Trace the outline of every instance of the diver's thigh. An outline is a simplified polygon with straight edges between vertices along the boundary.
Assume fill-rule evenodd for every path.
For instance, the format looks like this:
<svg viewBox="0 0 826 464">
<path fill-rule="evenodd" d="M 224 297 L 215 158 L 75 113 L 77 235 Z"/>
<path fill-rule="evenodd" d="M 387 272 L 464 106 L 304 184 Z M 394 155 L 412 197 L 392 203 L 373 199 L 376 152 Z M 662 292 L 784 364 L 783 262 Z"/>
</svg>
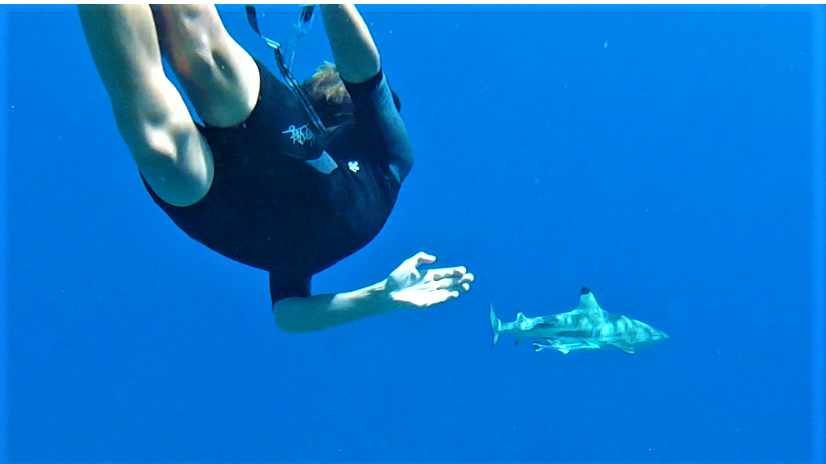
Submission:
<svg viewBox="0 0 826 464">
<path fill-rule="evenodd" d="M 228 127 L 236 125 L 247 119 L 257 102 L 260 84 L 259 71 L 252 57 L 228 34 L 214 5 L 191 5 L 153 5 L 162 50 L 198 114 L 206 124 L 218 127 Z"/>
<path fill-rule="evenodd" d="M 212 179 L 212 157 L 180 94 L 164 73 L 154 21 L 150 8 L 146 5 L 82 5 L 77 8 L 91 54 L 109 96 L 118 130 L 150 186 L 164 201 L 179 206 L 195 203 L 206 194 Z"/>
</svg>

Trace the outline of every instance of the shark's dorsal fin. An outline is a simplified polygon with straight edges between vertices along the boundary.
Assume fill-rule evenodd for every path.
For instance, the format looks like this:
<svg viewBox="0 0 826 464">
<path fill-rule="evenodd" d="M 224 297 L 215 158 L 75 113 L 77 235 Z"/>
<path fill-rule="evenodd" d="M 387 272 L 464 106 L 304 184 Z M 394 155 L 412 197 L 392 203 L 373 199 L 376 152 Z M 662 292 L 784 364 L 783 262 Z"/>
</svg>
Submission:
<svg viewBox="0 0 826 464">
<path fill-rule="evenodd" d="M 580 301 L 578 305 L 574 310 L 581 310 L 585 312 L 597 313 L 602 312 L 602 310 L 594 296 L 592 292 L 586 287 L 582 287 L 581 292 Z"/>
</svg>

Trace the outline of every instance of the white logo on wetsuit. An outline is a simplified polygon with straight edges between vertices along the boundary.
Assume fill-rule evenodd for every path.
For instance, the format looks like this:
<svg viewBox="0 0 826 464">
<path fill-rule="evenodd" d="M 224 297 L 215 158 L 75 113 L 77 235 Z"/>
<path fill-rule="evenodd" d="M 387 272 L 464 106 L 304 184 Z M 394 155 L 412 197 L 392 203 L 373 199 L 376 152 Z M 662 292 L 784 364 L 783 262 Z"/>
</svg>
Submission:
<svg viewBox="0 0 826 464">
<path fill-rule="evenodd" d="M 360 168 L 358 161 L 349 161 L 348 164 L 348 168 L 354 173 L 358 172 Z"/>
<path fill-rule="evenodd" d="M 308 141 L 312 143 L 314 139 L 314 134 L 310 128 L 306 124 L 297 128 L 295 125 L 291 125 L 284 131 L 282 131 L 282 134 L 290 134 L 291 141 L 295 144 L 296 142 L 301 145 Z"/>
</svg>

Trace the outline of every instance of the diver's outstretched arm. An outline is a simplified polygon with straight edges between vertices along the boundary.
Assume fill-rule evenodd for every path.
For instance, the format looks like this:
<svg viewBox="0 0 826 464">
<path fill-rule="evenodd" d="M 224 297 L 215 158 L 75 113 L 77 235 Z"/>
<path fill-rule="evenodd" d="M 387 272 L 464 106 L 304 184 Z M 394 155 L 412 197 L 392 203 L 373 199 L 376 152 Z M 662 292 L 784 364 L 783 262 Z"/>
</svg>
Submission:
<svg viewBox="0 0 826 464">
<path fill-rule="evenodd" d="M 293 333 L 306 333 L 339 326 L 363 318 L 386 313 L 399 309 L 407 309 L 426 308 L 449 301 L 470 290 L 470 284 L 475 278 L 463 267 L 458 267 L 424 270 L 419 270 L 420 266 L 433 263 L 436 257 L 421 252 L 406 260 L 383 281 L 362 289 L 346 293 L 318 295 L 305 298 L 286 298 L 275 303 L 273 309 L 276 323 L 281 330 Z"/>
<path fill-rule="evenodd" d="M 358 83 L 365 82 L 377 75 L 381 67 L 379 53 L 366 24 L 354 5 L 333 5 L 325 4 L 320 6 L 326 32 L 340 76 L 345 82 Z"/>
</svg>

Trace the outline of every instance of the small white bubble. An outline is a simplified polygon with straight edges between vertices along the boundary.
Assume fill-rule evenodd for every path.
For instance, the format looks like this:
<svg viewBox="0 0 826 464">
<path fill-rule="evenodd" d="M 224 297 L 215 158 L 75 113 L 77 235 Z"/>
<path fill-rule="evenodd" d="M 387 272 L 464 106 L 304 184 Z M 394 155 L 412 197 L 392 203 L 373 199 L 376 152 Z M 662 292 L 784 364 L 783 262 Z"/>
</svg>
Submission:
<svg viewBox="0 0 826 464">
<path fill-rule="evenodd" d="M 603 44 L 603 48 L 606 49 L 609 47 L 609 43 L 606 39 Z"/>
</svg>

